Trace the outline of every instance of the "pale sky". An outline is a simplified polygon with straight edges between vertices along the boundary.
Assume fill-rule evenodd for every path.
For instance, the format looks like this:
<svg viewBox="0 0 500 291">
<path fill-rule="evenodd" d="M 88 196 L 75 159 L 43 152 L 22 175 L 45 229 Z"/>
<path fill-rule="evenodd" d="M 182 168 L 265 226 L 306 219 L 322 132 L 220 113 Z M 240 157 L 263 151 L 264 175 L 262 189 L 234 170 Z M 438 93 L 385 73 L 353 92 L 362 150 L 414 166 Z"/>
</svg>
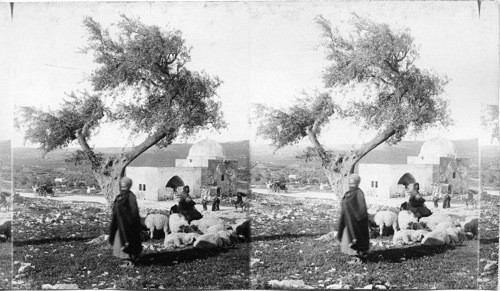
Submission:
<svg viewBox="0 0 500 291">
<path fill-rule="evenodd" d="M 320 32 L 314 21 L 316 15 L 321 14 L 335 25 L 345 23 L 353 12 L 380 22 L 386 22 L 393 28 L 409 28 L 420 48 L 420 65 L 450 78 L 445 97 L 450 100 L 452 117 L 456 120 L 456 127 L 430 131 L 420 136 L 408 138 L 425 139 L 440 135 L 451 139 L 478 138 L 487 141 L 479 126 L 480 103 L 498 104 L 499 53 L 498 42 L 499 31 L 498 8 L 494 2 L 482 2 L 481 18 L 477 16 L 477 2 L 438 2 L 362 1 L 356 2 L 317 3 L 303 2 L 282 3 L 276 2 L 220 2 L 92 3 L 15 3 L 14 23 L 10 23 L 10 9 L 7 3 L 1 4 L 0 33 L 12 31 L 11 42 L 0 42 L 0 58 L 10 51 L 11 68 L 10 81 L 5 81 L 4 73 L 0 79 L 0 85 L 11 83 L 11 97 L 15 105 L 32 105 L 55 109 L 68 91 L 89 87 L 82 79 L 94 68 L 91 56 L 77 53 L 78 48 L 84 45 L 87 37 L 82 21 L 85 16 L 91 16 L 104 26 L 117 21 L 120 14 L 139 17 L 144 22 L 181 30 L 188 45 L 192 47 L 190 68 L 218 76 L 224 82 L 218 91 L 225 119 L 229 125 L 220 135 L 204 133 L 192 138 L 191 142 L 204 137 L 209 137 L 221 142 L 249 139 L 258 142 L 266 142 L 255 138 L 255 132 L 249 128 L 248 117 L 250 104 L 261 103 L 277 107 L 287 106 L 301 90 L 322 89 L 321 74 L 326 65 L 323 53 L 318 49 Z M 368 136 L 350 128 L 349 124 L 335 124 L 328 126 L 322 141 L 326 143 L 358 143 Z M 127 140 L 128 131 L 118 128 L 103 128 L 100 135 L 90 142 L 97 147 L 133 145 L 135 140 Z M 12 146 L 22 146 L 22 137 L 15 132 Z M 1 115 L 2 121 L 7 115 L 2 108 Z M 2 68 L 8 68 L 9 64 L 0 63 Z"/>
</svg>

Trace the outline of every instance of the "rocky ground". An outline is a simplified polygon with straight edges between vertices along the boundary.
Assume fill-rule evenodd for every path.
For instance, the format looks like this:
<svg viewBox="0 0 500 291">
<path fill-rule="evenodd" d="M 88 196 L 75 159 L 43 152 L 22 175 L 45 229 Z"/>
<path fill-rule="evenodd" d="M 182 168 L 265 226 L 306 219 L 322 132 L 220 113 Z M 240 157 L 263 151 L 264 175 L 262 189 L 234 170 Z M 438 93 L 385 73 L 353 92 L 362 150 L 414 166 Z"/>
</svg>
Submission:
<svg viewBox="0 0 500 291">
<path fill-rule="evenodd" d="M 13 278 L 12 287 L 22 289 L 62 288 L 67 289 L 98 289 L 115 288 L 124 289 L 201 288 L 224 289 L 247 289 L 249 285 L 249 243 L 240 243 L 235 246 L 211 250 L 196 249 L 191 246 L 168 251 L 163 246 L 163 239 L 149 240 L 143 243 L 144 249 L 137 267 L 124 269 L 118 266 L 122 263 L 111 255 L 111 250 L 107 240 L 101 238 L 108 233 L 110 215 L 109 208 L 105 204 L 86 202 L 71 202 L 18 197 L 15 201 L 14 226 Z M 238 212 L 231 214 L 220 212 L 228 222 L 246 214 Z M 146 212 L 158 212 L 154 209 L 146 209 Z"/>
<path fill-rule="evenodd" d="M 478 285 L 478 289 L 498 289 L 498 278 L 499 246 L 499 225 L 500 201 L 499 196 L 484 194 L 481 199 L 481 213 L 479 229 L 480 235 L 479 256 Z"/>
<path fill-rule="evenodd" d="M 358 265 L 349 265 L 347 256 L 340 253 L 339 247 L 334 238 L 320 239 L 336 228 L 339 210 L 339 203 L 330 199 L 323 199 L 288 197 L 283 195 L 255 194 L 252 199 L 251 215 L 253 219 L 252 230 L 251 276 L 252 288 L 323 288 L 327 289 L 375 287 L 379 288 L 460 289 L 477 289 L 478 251 L 479 241 L 475 239 L 459 245 L 436 247 L 424 246 L 418 243 L 402 247 L 392 245 L 392 237 L 381 237 L 371 240 L 372 247 L 366 264 Z M 456 211 L 451 215 L 458 218 L 467 214 Z"/>
</svg>

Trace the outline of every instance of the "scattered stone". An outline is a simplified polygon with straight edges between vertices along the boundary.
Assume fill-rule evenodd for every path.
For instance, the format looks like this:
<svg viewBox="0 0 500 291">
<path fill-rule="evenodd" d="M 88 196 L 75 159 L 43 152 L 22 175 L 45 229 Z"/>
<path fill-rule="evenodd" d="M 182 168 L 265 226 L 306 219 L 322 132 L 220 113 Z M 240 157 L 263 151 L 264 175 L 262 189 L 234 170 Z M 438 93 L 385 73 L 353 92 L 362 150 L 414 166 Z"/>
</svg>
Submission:
<svg viewBox="0 0 500 291">
<path fill-rule="evenodd" d="M 21 263 L 21 265 L 19 269 L 18 268 L 18 273 L 21 273 L 25 271 L 27 267 L 28 268 L 30 265 L 31 267 L 31 263 Z"/>
<path fill-rule="evenodd" d="M 274 288 L 284 288 L 284 289 L 289 288 L 293 288 L 308 289 L 312 287 L 306 285 L 303 280 L 284 280 L 280 281 L 276 280 L 272 280 L 268 282 L 268 286 L 269 285 Z"/>
<path fill-rule="evenodd" d="M 387 289 L 386 286 L 382 285 L 375 285 L 375 289 Z"/>
<path fill-rule="evenodd" d="M 374 289 L 374 286 L 371 284 L 368 285 L 362 288 L 365 289 Z"/>
<path fill-rule="evenodd" d="M 78 285 L 76 284 L 57 284 L 53 285 L 49 284 L 43 284 L 42 287 L 42 289 L 55 289 L 70 290 L 79 289 Z"/>
<path fill-rule="evenodd" d="M 498 264 L 495 262 L 490 262 L 484 267 L 484 271 L 493 271 L 497 269 L 498 268 Z"/>
<path fill-rule="evenodd" d="M 343 289 L 343 285 L 341 284 L 331 284 L 333 285 L 329 285 L 325 288 L 328 289 Z"/>
</svg>

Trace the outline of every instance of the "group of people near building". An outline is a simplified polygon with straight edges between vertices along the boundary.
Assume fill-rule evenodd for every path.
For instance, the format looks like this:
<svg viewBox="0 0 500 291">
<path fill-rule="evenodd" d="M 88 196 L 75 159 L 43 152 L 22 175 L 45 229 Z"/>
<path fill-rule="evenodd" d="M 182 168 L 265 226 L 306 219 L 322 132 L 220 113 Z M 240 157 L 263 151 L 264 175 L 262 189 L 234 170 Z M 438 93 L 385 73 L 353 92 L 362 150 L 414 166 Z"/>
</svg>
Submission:
<svg viewBox="0 0 500 291">
<path fill-rule="evenodd" d="M 132 179 L 125 177 L 120 180 L 120 192 L 116 197 L 113 204 L 109 240 L 113 250 L 113 255 L 124 260 L 123 267 L 130 267 L 136 262 L 142 250 L 141 233 L 141 222 L 138 205 L 135 195 L 130 191 L 132 184 Z M 195 208 L 195 202 L 190 195 L 190 186 L 184 186 L 182 191 L 179 195 L 179 202 L 170 209 L 170 213 L 178 213 L 183 215 L 189 223 L 194 220 L 202 219 L 203 215 Z M 207 210 L 207 204 L 210 199 L 210 193 L 208 187 L 204 187 L 202 202 L 204 210 Z M 215 211 L 219 210 L 220 198 L 221 193 L 219 187 L 216 195 L 213 199 L 212 210 Z"/>
</svg>

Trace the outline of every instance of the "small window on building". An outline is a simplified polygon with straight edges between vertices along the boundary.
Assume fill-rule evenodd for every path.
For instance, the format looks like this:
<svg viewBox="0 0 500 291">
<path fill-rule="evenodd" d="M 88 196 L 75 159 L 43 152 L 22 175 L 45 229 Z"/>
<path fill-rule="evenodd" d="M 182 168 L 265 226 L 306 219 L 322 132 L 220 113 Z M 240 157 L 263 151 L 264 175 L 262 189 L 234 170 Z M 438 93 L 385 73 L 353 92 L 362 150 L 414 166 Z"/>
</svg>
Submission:
<svg viewBox="0 0 500 291">
<path fill-rule="evenodd" d="M 375 188 L 378 188 L 378 181 L 375 181 Z"/>
<path fill-rule="evenodd" d="M 147 185 L 143 184 L 143 191 L 146 191 L 146 186 Z"/>
<path fill-rule="evenodd" d="M 224 181 L 224 177 L 225 179 L 224 175 L 221 175 L 221 181 Z"/>
<path fill-rule="evenodd" d="M 142 184 L 139 184 L 139 191 L 142 191 Z"/>
<path fill-rule="evenodd" d="M 456 178 L 456 172 L 453 172 L 453 178 Z"/>
<path fill-rule="evenodd" d="M 374 181 L 371 181 L 371 186 L 373 189 L 374 185 Z"/>
</svg>

